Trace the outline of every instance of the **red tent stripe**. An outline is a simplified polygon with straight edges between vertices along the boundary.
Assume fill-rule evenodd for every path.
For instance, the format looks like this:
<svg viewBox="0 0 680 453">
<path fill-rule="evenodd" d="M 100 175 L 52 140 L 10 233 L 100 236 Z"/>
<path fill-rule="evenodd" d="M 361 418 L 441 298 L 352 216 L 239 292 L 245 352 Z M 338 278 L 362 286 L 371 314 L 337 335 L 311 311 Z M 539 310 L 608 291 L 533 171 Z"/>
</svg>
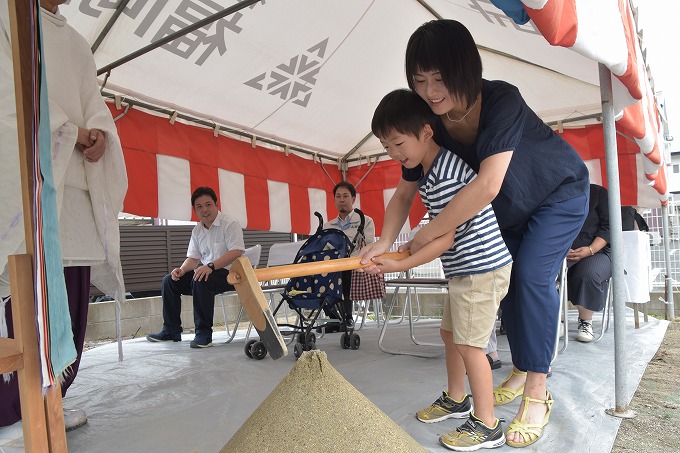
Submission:
<svg viewBox="0 0 680 453">
<path fill-rule="evenodd" d="M 541 9 L 535 9 L 525 6 L 526 11 L 533 21 L 544 37 L 551 45 L 565 47 L 571 47 L 575 43 L 578 31 L 578 21 L 575 0 L 548 0 Z"/>
</svg>

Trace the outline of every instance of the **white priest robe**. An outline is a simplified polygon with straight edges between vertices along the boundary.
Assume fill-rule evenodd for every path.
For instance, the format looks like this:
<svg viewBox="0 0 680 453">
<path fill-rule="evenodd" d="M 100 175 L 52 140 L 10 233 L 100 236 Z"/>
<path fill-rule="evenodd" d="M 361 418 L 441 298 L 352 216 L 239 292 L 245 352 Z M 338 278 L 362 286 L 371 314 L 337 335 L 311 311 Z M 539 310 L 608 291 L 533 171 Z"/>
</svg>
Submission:
<svg viewBox="0 0 680 453">
<path fill-rule="evenodd" d="M 89 45 L 83 37 L 67 24 L 63 16 L 41 9 L 52 137 L 53 176 L 57 190 L 57 209 L 59 213 L 60 237 L 64 266 L 91 265 L 91 282 L 102 291 L 120 302 L 126 299 L 120 259 L 119 231 L 117 217 L 122 208 L 127 186 L 127 177 L 122 150 L 111 114 L 99 92 L 96 76 L 96 68 Z M 24 252 L 24 236 L 15 111 L 9 26 L 6 5 L 0 15 L 0 160 L 3 164 L 0 174 L 0 192 L 3 200 L 0 214 L 0 296 L 9 295 L 7 272 L 7 255 Z M 78 127 L 104 131 L 107 140 L 105 153 L 97 163 L 86 162 L 76 144 Z"/>
</svg>

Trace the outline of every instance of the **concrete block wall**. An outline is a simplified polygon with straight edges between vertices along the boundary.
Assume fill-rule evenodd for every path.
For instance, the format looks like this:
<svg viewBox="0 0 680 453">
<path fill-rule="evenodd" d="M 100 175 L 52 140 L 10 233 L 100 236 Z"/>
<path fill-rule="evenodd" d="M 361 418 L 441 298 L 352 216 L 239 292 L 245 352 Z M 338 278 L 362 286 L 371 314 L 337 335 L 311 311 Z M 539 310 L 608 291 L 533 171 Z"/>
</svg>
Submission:
<svg viewBox="0 0 680 453">
<path fill-rule="evenodd" d="M 160 297 L 129 299 L 121 308 L 121 324 L 123 338 L 142 337 L 148 334 L 160 331 L 163 323 L 162 312 L 162 302 Z M 92 341 L 116 338 L 116 306 L 114 302 L 90 303 L 86 341 Z M 449 296 L 445 293 L 427 293 L 420 291 L 419 295 L 420 303 L 420 316 L 426 318 L 441 318 L 443 311 L 443 305 Z M 235 294 L 226 296 L 220 296 L 216 298 L 214 320 L 215 330 L 223 329 L 224 324 L 221 297 L 225 297 L 225 306 L 229 323 L 235 323 L 242 305 Z M 182 308 L 181 317 L 185 333 L 194 328 L 192 300 L 191 296 L 182 296 Z M 658 300 L 664 293 L 652 292 L 650 296 L 650 301 L 647 308 L 649 314 L 663 317 L 665 308 L 664 304 Z M 401 316 L 405 301 L 405 295 L 402 290 L 393 310 L 393 316 Z M 680 292 L 675 292 L 674 297 L 675 315 L 680 317 Z M 383 301 L 383 313 L 387 312 L 392 295 L 389 293 Z M 275 295 L 275 302 L 279 301 L 281 296 Z M 247 316 L 244 312 L 243 321 L 248 322 Z M 414 316 L 417 316 L 414 299 Z M 639 310 L 645 309 L 640 305 Z"/>
<path fill-rule="evenodd" d="M 123 338 L 142 337 L 161 330 L 163 324 L 161 296 L 145 298 L 129 299 L 121 306 L 121 326 Z M 96 341 L 116 338 L 116 302 L 108 301 L 89 304 L 88 327 L 86 333 L 86 341 Z M 241 306 L 238 295 L 216 296 L 214 318 L 215 330 L 223 329 L 224 324 L 221 297 L 225 298 L 225 308 L 229 322 L 234 323 L 238 316 Z M 421 293 L 420 297 L 421 305 L 421 317 L 441 317 L 442 309 L 446 294 Z M 192 296 L 182 296 L 182 307 L 181 316 L 184 332 L 188 332 L 194 328 Z M 395 303 L 394 314 L 400 316 L 405 299 L 403 292 L 399 296 L 399 302 Z M 389 307 L 385 304 L 390 302 L 391 296 L 389 293 L 383 302 L 384 311 Z M 277 304 L 281 297 L 275 294 L 274 300 Z M 248 322 L 248 316 L 244 313 L 242 321 Z"/>
<path fill-rule="evenodd" d="M 121 306 L 121 328 L 123 338 L 143 337 L 150 333 L 159 332 L 163 327 L 162 304 L 161 296 L 145 298 L 129 299 Z M 112 301 L 89 304 L 88 325 L 86 333 L 86 341 L 92 341 L 116 338 L 116 303 Z M 215 325 L 225 325 L 220 297 L 225 297 L 225 307 L 229 321 L 233 323 L 237 317 L 241 306 L 236 295 L 216 297 L 216 301 L 214 321 Z M 188 332 L 194 328 L 192 296 L 182 296 L 182 305 L 181 316 L 184 332 Z"/>
</svg>

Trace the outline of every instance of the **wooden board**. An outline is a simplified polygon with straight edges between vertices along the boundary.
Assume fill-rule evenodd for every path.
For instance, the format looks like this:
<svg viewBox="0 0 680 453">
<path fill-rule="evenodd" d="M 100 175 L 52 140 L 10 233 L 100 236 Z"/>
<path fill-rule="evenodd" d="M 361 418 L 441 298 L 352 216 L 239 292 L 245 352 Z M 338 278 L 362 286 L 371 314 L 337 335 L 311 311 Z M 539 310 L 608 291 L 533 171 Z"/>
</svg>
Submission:
<svg viewBox="0 0 680 453">
<path fill-rule="evenodd" d="M 247 257 L 242 256 L 233 263 L 229 272 L 239 276 L 232 284 L 233 284 L 241 302 L 258 334 L 261 340 L 264 344 L 269 354 L 274 360 L 286 356 L 288 351 L 269 306 L 259 285 L 251 264 Z"/>
</svg>

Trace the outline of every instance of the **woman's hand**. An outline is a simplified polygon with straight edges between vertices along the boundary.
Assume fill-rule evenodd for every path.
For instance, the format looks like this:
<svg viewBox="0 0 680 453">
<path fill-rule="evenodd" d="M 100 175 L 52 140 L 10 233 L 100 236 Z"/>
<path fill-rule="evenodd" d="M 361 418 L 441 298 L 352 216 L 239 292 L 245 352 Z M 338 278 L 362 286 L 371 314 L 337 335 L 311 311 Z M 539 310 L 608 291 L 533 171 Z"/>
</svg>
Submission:
<svg viewBox="0 0 680 453">
<path fill-rule="evenodd" d="M 370 266 L 363 268 L 362 271 L 369 273 L 379 273 L 374 263 L 373 259 L 377 256 L 382 255 L 390 249 L 391 244 L 387 244 L 379 240 L 379 241 L 369 244 L 365 246 L 360 250 L 359 255 L 362 264 L 370 264 Z"/>
<path fill-rule="evenodd" d="M 593 253 L 591 253 L 591 249 L 587 246 L 582 247 L 575 249 L 570 249 L 566 257 L 568 261 L 578 262 L 593 255 Z"/>
</svg>

